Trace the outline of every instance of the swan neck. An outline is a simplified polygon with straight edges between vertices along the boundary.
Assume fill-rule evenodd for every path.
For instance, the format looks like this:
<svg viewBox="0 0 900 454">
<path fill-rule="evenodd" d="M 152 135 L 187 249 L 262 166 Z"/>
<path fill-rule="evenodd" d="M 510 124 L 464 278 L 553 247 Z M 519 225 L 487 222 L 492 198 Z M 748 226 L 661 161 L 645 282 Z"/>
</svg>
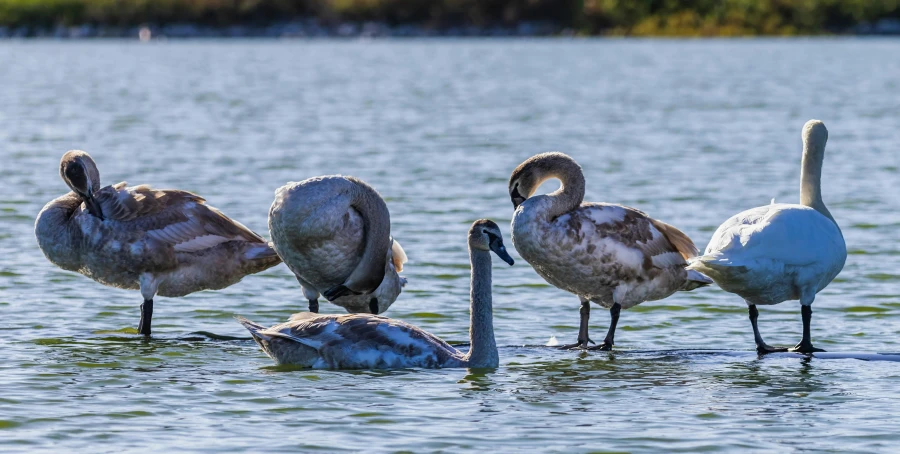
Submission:
<svg viewBox="0 0 900 454">
<path fill-rule="evenodd" d="M 553 219 L 580 206 L 584 199 L 585 191 L 585 180 L 583 172 L 579 165 L 573 161 L 567 160 L 558 163 L 558 165 L 548 172 L 544 179 L 555 178 L 559 179 L 562 184 L 560 188 L 548 195 L 552 202 L 549 212 L 550 218 Z"/>
<path fill-rule="evenodd" d="M 824 144 L 813 144 L 805 140 L 802 160 L 801 173 L 800 204 L 812 208 L 816 210 L 834 222 L 834 219 L 822 200 L 821 181 L 821 177 L 824 154 Z"/>
<path fill-rule="evenodd" d="M 356 183 L 352 192 L 350 205 L 357 210 L 363 222 L 364 232 L 364 245 L 360 262 L 351 274 L 345 281 L 344 285 L 353 290 L 363 292 L 372 292 L 381 284 L 384 276 L 387 258 L 387 252 L 390 247 L 390 214 L 384 201 L 374 189 L 360 181 L 353 181 Z"/>
<path fill-rule="evenodd" d="M 499 358 L 493 328 L 492 305 L 491 261 L 490 252 L 476 249 L 470 248 L 471 277 L 470 296 L 470 349 L 466 357 L 469 367 L 478 368 L 490 368 L 499 366 Z"/>
<path fill-rule="evenodd" d="M 72 269 L 77 263 L 69 264 L 70 253 L 74 245 L 78 244 L 78 238 L 81 234 L 81 230 L 73 221 L 73 217 L 84 200 L 73 191 L 48 203 L 38 215 L 35 225 L 35 234 L 41 248 L 52 262 L 66 269 Z"/>
<path fill-rule="evenodd" d="M 45 225 L 60 226 L 68 224 L 71 218 L 80 207 L 84 199 L 79 195 L 73 191 L 53 200 L 44 207 L 39 215 L 38 220 L 39 228 L 41 224 Z"/>
</svg>

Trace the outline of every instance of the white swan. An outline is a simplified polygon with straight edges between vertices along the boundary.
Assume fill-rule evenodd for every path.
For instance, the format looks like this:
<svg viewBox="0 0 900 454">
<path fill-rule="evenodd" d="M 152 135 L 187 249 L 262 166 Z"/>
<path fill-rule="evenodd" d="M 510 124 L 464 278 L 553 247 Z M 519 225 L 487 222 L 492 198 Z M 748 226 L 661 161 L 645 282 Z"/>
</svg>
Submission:
<svg viewBox="0 0 900 454">
<path fill-rule="evenodd" d="M 269 227 L 275 249 L 300 282 L 311 312 L 318 312 L 318 298 L 320 293 L 333 303 L 353 313 L 364 312 L 378 314 L 387 310 L 400 294 L 407 280 L 398 275 L 406 261 L 406 255 L 399 243 L 391 239 L 390 232 L 390 214 L 384 201 L 374 188 L 357 178 L 340 176 L 322 176 L 288 184 L 278 189 L 269 213 Z"/>
<path fill-rule="evenodd" d="M 767 346 L 761 336 L 757 325 L 758 311 L 755 305 L 772 305 L 788 300 L 800 300 L 803 325 L 802 341 L 790 350 L 806 353 L 823 350 L 813 347 L 810 337 L 811 306 L 817 293 L 828 285 L 842 269 L 847 255 L 845 243 L 840 229 L 823 202 L 821 192 L 821 172 L 828 133 L 823 123 L 817 120 L 809 120 L 804 126 L 802 134 L 803 146 L 801 177 L 800 204 L 772 204 L 744 211 L 725 221 L 713 235 L 704 255 L 693 260 L 689 268 L 698 270 L 712 278 L 722 289 L 740 296 L 747 302 L 757 350 L 761 353 L 789 350 Z"/>
<path fill-rule="evenodd" d="M 470 350 L 464 354 L 430 333 L 403 322 L 378 315 L 362 314 L 340 315 L 320 315 L 309 312 L 294 315 L 288 322 L 267 328 L 240 317 L 238 319 L 248 330 L 266 354 L 278 364 L 292 364 L 315 368 L 342 369 L 403 368 L 413 367 L 436 368 L 464 367 L 475 368 L 496 368 L 499 360 L 492 324 L 491 265 L 490 250 L 512 266 L 513 260 L 506 251 L 498 225 L 488 220 L 478 220 L 470 228 L 468 238 L 471 267 L 470 316 Z"/>
<path fill-rule="evenodd" d="M 206 204 L 203 198 L 189 192 L 177 190 L 156 190 L 144 185 L 127 188 L 125 182 L 101 188 L 99 174 L 93 159 L 84 151 L 72 150 L 63 155 L 60 165 L 60 176 L 73 191 L 48 203 L 36 217 L 35 232 L 40 249 L 51 262 L 63 269 L 80 273 L 108 286 L 129 289 L 140 289 L 144 300 L 138 329 L 141 334 L 150 335 L 154 295 L 175 297 L 206 289 L 221 289 L 237 282 L 246 275 L 260 272 L 281 262 L 274 250 L 260 236 Z"/>
<path fill-rule="evenodd" d="M 686 270 L 686 259 L 696 255 L 697 249 L 689 238 L 675 227 L 654 219 L 635 209 L 619 205 L 600 203 L 583 203 L 585 180 L 580 166 L 564 153 L 552 152 L 537 155 L 525 161 L 514 170 L 509 181 L 509 192 L 515 211 L 512 222 L 512 241 L 520 255 L 550 284 L 579 296 L 581 303 L 581 319 L 578 342 L 560 348 L 589 348 L 588 325 L 591 301 L 611 310 L 611 324 L 603 344 L 590 348 L 608 350 L 612 348 L 619 312 L 646 301 L 662 299 L 679 290 L 690 290 L 713 282 L 698 272 Z M 541 183 L 552 177 L 562 181 L 561 189 L 546 195 L 532 196 Z"/>
</svg>

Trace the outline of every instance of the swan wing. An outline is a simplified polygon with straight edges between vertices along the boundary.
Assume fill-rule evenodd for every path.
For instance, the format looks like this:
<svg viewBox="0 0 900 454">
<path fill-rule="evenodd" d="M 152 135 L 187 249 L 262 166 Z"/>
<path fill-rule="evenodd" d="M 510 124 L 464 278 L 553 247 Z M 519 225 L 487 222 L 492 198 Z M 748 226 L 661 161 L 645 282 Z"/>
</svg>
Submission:
<svg viewBox="0 0 900 454">
<path fill-rule="evenodd" d="M 321 357 L 333 367 L 366 368 L 409 365 L 418 366 L 441 365 L 459 352 L 442 340 L 427 332 L 401 321 L 381 316 L 368 314 L 326 315 L 306 313 L 310 315 L 295 314 L 289 322 L 264 330 L 262 334 L 290 339 L 316 349 Z"/>
<path fill-rule="evenodd" d="M 603 265 L 613 263 L 626 266 L 635 272 L 651 267 L 662 268 L 686 266 L 686 258 L 696 254 L 697 250 L 692 241 L 683 233 L 671 225 L 655 220 L 638 210 L 620 205 L 600 203 L 585 203 L 578 208 L 557 218 L 554 227 L 559 237 L 556 242 L 561 242 L 562 248 L 571 250 L 574 261 L 584 260 L 581 256 L 591 257 L 587 260 Z"/>
<path fill-rule="evenodd" d="M 165 244 L 173 246 L 176 252 L 195 252 L 210 248 L 229 241 L 243 241 L 253 243 L 267 243 L 261 237 L 238 222 L 226 216 L 217 209 L 206 204 L 203 198 L 190 192 L 178 190 L 157 190 L 145 185 L 129 187 L 124 182 L 103 188 L 94 195 L 101 207 L 104 216 L 108 221 L 126 225 L 133 230 L 143 230 L 147 236 Z"/>
<path fill-rule="evenodd" d="M 818 263 L 830 259 L 834 251 L 845 250 L 843 237 L 836 224 L 815 210 L 801 205 L 785 204 L 775 204 L 755 208 L 742 212 L 729 219 L 717 229 L 705 251 L 705 256 L 729 265 L 747 265 L 756 260 L 773 260 L 787 265 L 800 266 Z"/>
</svg>

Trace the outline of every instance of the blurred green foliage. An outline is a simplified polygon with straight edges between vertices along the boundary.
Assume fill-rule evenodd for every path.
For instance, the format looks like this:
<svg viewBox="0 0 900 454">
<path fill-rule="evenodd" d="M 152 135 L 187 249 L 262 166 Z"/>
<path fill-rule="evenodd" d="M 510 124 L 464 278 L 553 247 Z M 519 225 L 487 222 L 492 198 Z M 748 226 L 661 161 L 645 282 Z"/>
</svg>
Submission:
<svg viewBox="0 0 900 454">
<path fill-rule="evenodd" d="M 617 0 L 584 0 L 583 21 L 580 29 L 588 33 L 647 36 L 722 36 L 814 34 L 842 32 L 860 23 L 900 17 L 900 0 L 661 0 L 639 1 Z"/>
<path fill-rule="evenodd" d="M 900 18 L 900 0 L 0 0 L 0 25 L 13 26 L 47 27 L 86 24 L 118 26 L 149 24 L 191 23 L 214 26 L 266 24 L 300 18 L 315 17 L 327 23 L 343 21 L 377 21 L 392 25 L 410 24 L 433 28 L 458 27 L 512 26 L 525 21 L 542 22 L 583 34 L 650 36 L 715 36 L 815 34 L 845 31 L 857 24 L 888 18 Z"/>
</svg>

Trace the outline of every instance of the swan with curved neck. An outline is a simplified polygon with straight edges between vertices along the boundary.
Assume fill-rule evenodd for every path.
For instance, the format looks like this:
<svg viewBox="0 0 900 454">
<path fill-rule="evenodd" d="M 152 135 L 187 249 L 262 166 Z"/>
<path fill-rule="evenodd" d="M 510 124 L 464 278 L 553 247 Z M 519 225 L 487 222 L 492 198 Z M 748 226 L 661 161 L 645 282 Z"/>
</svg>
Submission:
<svg viewBox="0 0 900 454">
<path fill-rule="evenodd" d="M 294 315 L 288 322 L 267 328 L 243 318 L 237 319 L 246 327 L 265 353 L 278 364 L 292 364 L 315 368 L 338 369 L 375 369 L 416 367 L 433 368 L 465 367 L 472 368 L 495 368 L 500 364 L 492 323 L 491 251 L 512 266 L 513 260 L 505 249 L 499 227 L 491 220 L 478 220 L 469 229 L 468 241 L 471 269 L 470 304 L 470 350 L 464 354 L 434 335 L 404 322 L 373 314 L 320 315 L 309 312 Z"/>
<path fill-rule="evenodd" d="M 679 290 L 692 290 L 713 282 L 698 272 L 685 270 L 686 259 L 695 256 L 698 250 L 686 235 L 671 225 L 654 219 L 633 208 L 607 203 L 582 203 L 585 192 L 585 178 L 580 166 L 570 157 L 562 153 L 552 152 L 537 155 L 525 161 L 514 170 L 509 181 L 509 194 L 515 210 L 512 222 L 512 241 L 520 255 L 549 283 L 578 296 L 581 303 L 579 333 L 577 342 L 562 348 L 612 349 L 619 312 L 644 302 L 664 298 Z M 590 301 L 610 309 L 611 323 L 605 339 L 601 344 L 591 347 L 588 332 Z M 563 186 L 550 194 L 533 196 L 540 184 L 551 178 L 559 179 Z"/>
<path fill-rule="evenodd" d="M 399 275 L 407 258 L 401 246 L 391 238 L 390 214 L 384 201 L 375 189 L 357 178 L 340 176 L 322 176 L 288 184 L 278 189 L 269 213 L 269 227 L 275 249 L 296 277 L 309 304 L 310 312 L 318 312 L 318 298 L 321 293 L 327 300 L 353 313 L 363 312 L 377 314 L 387 310 L 400 294 L 407 280 Z"/>
<path fill-rule="evenodd" d="M 823 350 L 813 347 L 810 331 L 812 304 L 817 293 L 827 286 L 842 270 L 847 254 L 842 232 L 822 200 L 821 173 L 828 132 L 821 120 L 809 120 L 802 130 L 803 151 L 801 170 L 800 204 L 775 204 L 754 208 L 740 213 L 725 221 L 714 233 L 703 255 L 693 261 L 689 268 L 700 271 L 712 278 L 722 289 L 741 296 L 746 302 L 758 352 L 791 351 L 810 353 Z M 772 347 L 765 343 L 759 331 L 757 305 L 771 305 L 799 298 L 803 325 L 802 339 L 794 348 Z"/>
<path fill-rule="evenodd" d="M 91 156 L 81 150 L 71 150 L 64 154 L 60 163 L 60 175 L 72 191 L 48 203 L 36 217 L 35 232 L 40 249 L 51 262 L 63 269 L 80 273 L 108 286 L 140 290 L 144 299 L 138 331 L 150 336 L 154 296 L 181 296 L 205 289 L 220 289 L 236 283 L 246 275 L 260 272 L 281 262 L 276 253 L 263 238 L 205 203 L 204 199 L 189 192 L 177 190 L 156 190 L 146 185 L 127 187 L 125 182 L 101 188 L 99 172 Z"/>
</svg>

